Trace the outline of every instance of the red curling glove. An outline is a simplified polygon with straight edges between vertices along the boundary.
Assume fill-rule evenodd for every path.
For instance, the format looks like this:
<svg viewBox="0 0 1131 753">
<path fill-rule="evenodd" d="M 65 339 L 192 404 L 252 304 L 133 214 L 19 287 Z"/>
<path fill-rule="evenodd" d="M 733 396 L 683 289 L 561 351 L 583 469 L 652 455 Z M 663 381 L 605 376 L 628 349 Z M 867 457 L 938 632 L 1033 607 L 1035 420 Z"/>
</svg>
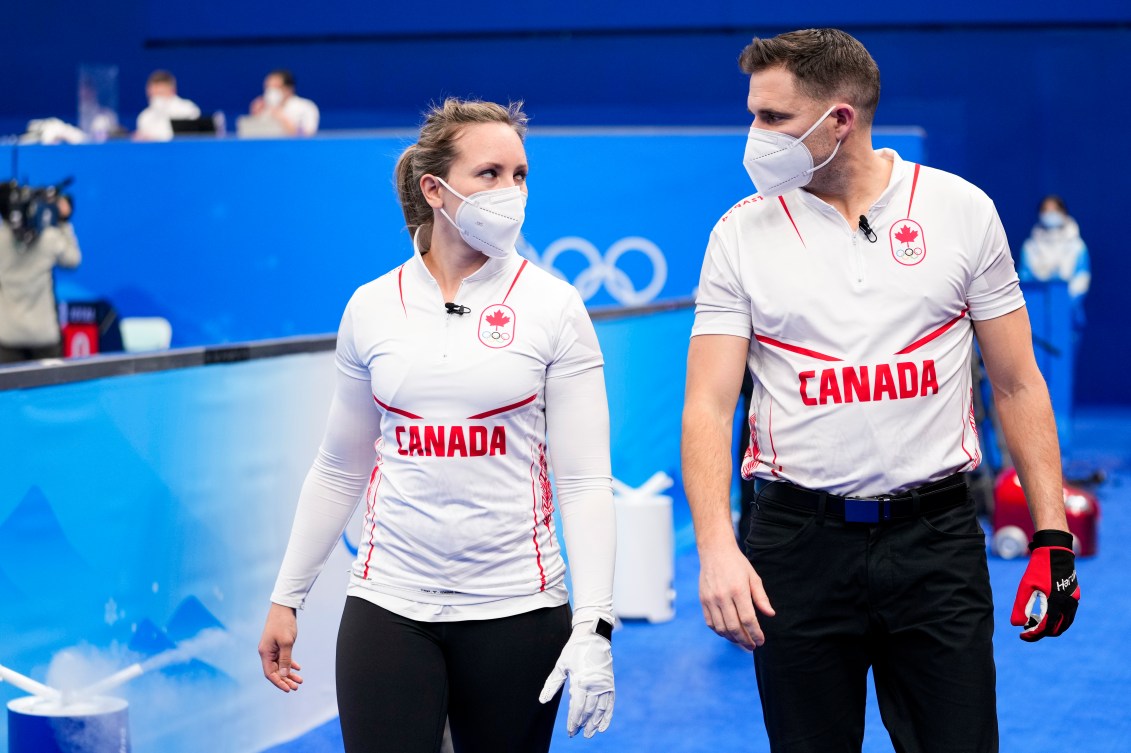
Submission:
<svg viewBox="0 0 1131 753">
<path fill-rule="evenodd" d="M 1075 566 L 1075 556 L 1072 550 L 1072 535 L 1064 531 L 1048 529 L 1035 532 L 1030 545 L 1030 561 L 1019 585 L 1011 616 L 1011 624 L 1024 627 L 1020 639 L 1033 643 L 1041 638 L 1060 636 L 1072 623 L 1078 607 L 1080 593 Z"/>
</svg>

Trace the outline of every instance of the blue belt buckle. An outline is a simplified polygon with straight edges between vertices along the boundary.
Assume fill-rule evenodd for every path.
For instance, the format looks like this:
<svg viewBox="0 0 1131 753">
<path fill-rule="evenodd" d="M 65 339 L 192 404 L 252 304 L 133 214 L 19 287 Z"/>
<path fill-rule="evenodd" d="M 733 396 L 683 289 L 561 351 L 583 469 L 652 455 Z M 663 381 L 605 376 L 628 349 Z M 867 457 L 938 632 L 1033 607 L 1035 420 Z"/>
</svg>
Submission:
<svg viewBox="0 0 1131 753">
<path fill-rule="evenodd" d="M 844 498 L 844 517 L 846 523 L 869 523 L 874 524 L 891 519 L 892 510 L 891 499 L 888 495 L 870 498 Z"/>
</svg>

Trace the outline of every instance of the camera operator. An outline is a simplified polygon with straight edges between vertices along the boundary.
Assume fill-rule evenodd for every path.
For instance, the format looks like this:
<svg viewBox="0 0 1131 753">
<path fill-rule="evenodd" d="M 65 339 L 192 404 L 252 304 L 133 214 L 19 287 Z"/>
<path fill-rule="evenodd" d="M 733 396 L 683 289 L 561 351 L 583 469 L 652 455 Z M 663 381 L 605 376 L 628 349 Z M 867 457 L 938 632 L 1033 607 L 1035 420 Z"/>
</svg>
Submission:
<svg viewBox="0 0 1131 753">
<path fill-rule="evenodd" d="M 77 239 L 69 221 L 72 213 L 72 202 L 68 196 L 58 194 L 52 189 L 29 189 L 0 184 L 0 364 L 62 356 L 61 334 L 55 297 L 53 271 L 55 267 L 76 268 L 82 260 Z"/>
</svg>

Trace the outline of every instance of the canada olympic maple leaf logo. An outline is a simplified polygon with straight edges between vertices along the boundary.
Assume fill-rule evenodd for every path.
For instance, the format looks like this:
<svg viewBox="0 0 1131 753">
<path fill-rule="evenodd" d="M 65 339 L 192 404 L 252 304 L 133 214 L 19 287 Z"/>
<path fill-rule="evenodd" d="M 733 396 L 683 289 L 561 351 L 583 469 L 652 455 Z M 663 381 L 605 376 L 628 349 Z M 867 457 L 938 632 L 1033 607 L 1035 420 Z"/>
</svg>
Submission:
<svg viewBox="0 0 1131 753">
<path fill-rule="evenodd" d="M 501 310 L 497 310 L 492 314 L 488 315 L 486 318 L 487 323 L 496 328 L 505 326 L 511 319 L 504 314 Z"/>
<path fill-rule="evenodd" d="M 893 224 L 889 232 L 889 236 L 893 258 L 903 266 L 913 266 L 922 262 L 926 255 L 925 237 L 921 226 L 915 221 L 908 218 Z"/>
<path fill-rule="evenodd" d="M 480 342 L 488 347 L 495 349 L 507 347 L 512 343 L 515 332 L 515 313 L 510 307 L 504 304 L 498 304 L 485 308 L 482 313 L 477 333 Z"/>
</svg>

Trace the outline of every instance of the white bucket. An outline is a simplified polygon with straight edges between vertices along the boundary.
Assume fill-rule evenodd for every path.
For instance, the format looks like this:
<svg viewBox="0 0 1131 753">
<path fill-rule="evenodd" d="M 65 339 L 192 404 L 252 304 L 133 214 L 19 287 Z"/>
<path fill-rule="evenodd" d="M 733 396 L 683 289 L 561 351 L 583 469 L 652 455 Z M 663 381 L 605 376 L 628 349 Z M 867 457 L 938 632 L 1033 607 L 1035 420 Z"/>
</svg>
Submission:
<svg viewBox="0 0 1131 753">
<path fill-rule="evenodd" d="M 128 728 L 128 703 L 124 699 L 102 696 L 97 696 L 66 704 L 54 699 L 47 699 L 36 696 L 25 696 L 8 702 L 8 753 L 129 753 L 131 749 Z"/>
<path fill-rule="evenodd" d="M 618 618 L 642 618 L 654 623 L 674 619 L 674 539 L 672 498 L 658 493 L 671 486 L 672 479 L 662 472 L 656 474 L 638 490 L 614 481 L 614 499 L 617 521 L 617 545 L 615 567 L 613 607 Z"/>
</svg>

